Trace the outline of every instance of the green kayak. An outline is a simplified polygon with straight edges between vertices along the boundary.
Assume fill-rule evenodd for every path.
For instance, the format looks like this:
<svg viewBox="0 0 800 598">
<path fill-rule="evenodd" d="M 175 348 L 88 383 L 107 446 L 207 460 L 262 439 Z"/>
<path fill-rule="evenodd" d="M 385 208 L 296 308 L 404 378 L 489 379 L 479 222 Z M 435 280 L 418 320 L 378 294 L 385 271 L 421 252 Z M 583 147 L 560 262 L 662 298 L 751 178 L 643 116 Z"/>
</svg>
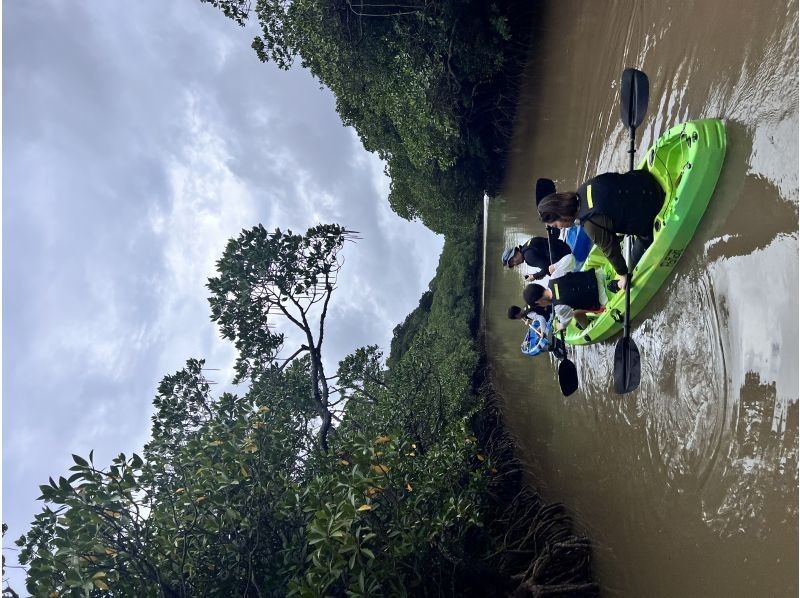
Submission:
<svg viewBox="0 0 800 598">
<path fill-rule="evenodd" d="M 631 317 L 635 317 L 656 293 L 669 275 L 693 236 L 699 222 L 706 209 L 718 179 L 726 150 L 726 135 L 723 121 L 716 119 L 704 119 L 684 123 L 671 128 L 650 148 L 638 168 L 649 170 L 659 181 L 666 193 L 664 204 L 654 223 L 654 240 L 633 271 L 633 285 L 631 289 Z M 589 325 L 580 330 L 573 319 L 566 330 L 565 341 L 574 345 L 590 344 L 606 340 L 623 329 L 625 302 L 624 290 L 616 293 L 608 293 L 609 300 L 604 311 L 598 314 L 589 314 Z M 609 281 L 617 276 L 601 250 L 594 246 L 581 269 L 604 268 Z"/>
</svg>

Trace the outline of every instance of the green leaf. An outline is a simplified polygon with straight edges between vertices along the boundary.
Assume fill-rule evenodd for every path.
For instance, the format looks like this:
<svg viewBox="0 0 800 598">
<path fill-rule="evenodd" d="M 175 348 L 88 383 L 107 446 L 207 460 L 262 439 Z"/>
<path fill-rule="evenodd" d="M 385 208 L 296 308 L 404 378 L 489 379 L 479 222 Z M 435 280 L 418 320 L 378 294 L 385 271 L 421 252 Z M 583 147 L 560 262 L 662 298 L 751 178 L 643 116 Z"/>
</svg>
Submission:
<svg viewBox="0 0 800 598">
<path fill-rule="evenodd" d="M 88 461 L 81 457 L 75 454 L 72 454 L 72 458 L 73 460 L 77 465 L 85 467 L 89 465 Z"/>
<path fill-rule="evenodd" d="M 373 551 L 371 549 L 367 548 L 361 548 L 360 551 L 361 553 L 366 555 L 368 558 L 373 560 L 375 559 L 375 555 Z"/>
</svg>

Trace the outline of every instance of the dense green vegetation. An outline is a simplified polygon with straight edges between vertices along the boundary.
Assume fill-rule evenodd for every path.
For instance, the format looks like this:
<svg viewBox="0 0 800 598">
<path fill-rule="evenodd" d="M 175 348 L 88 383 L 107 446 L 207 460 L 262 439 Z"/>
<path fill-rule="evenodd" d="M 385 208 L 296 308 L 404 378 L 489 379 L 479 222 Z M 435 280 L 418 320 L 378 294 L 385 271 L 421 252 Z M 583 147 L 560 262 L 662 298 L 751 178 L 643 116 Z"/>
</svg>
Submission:
<svg viewBox="0 0 800 598">
<path fill-rule="evenodd" d="M 156 395 L 151 437 L 142 455 L 119 455 L 108 468 L 95 463 L 92 456 L 73 455 L 72 474 L 40 486 L 46 506 L 20 541 L 20 561 L 28 567 L 28 590 L 34 595 L 194 596 L 199 595 L 491 595 L 556 582 L 562 587 L 592 590 L 593 586 L 562 585 L 587 578 L 588 546 L 570 535 L 565 522 L 520 488 L 519 473 L 491 409 L 475 390 L 481 355 L 475 338 L 477 241 L 474 236 L 447 240 L 431 291 L 427 321 L 417 327 L 392 369 L 385 369 L 378 347 L 362 347 L 342 360 L 334 376 L 325 375 L 319 350 L 325 318 L 341 264 L 340 253 L 352 233 L 336 225 L 319 225 L 300 235 L 256 227 L 231 240 L 218 265 L 219 275 L 209 281 L 212 316 L 239 350 L 238 379 L 249 384 L 246 394 L 213 396 L 203 360 L 189 359 L 184 369 L 164 378 Z M 293 323 L 307 335 L 304 343 L 290 348 L 273 326 L 277 319 Z"/>
<path fill-rule="evenodd" d="M 515 103 L 516 83 L 527 51 L 533 3 L 510 0 L 463 0 L 459 1 L 401 0 L 389 3 L 342 0 L 202 0 L 220 8 L 239 24 L 257 17 L 262 33 L 252 44 L 261 59 L 288 69 L 296 59 L 334 93 L 342 121 L 356 129 L 366 149 L 375 152 L 384 160 L 391 180 L 390 204 L 397 213 L 407 219 L 419 218 L 432 230 L 442 233 L 463 233 L 486 189 L 492 194 L 501 179 Z"/>
</svg>

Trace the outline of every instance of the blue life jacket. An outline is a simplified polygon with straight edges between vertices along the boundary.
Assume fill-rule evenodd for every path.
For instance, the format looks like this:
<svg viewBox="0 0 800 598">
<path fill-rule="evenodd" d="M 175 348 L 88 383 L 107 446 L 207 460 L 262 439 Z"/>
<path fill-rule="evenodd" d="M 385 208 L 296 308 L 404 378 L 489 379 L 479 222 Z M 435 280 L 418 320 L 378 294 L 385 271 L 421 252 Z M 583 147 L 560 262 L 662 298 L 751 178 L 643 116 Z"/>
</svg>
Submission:
<svg viewBox="0 0 800 598">
<path fill-rule="evenodd" d="M 548 321 L 540 315 L 535 315 L 529 327 L 521 346 L 522 353 L 530 356 L 535 356 L 544 351 L 551 350 L 553 336 L 552 325 L 552 320 Z M 544 332 L 541 336 L 537 331 Z"/>
<path fill-rule="evenodd" d="M 576 262 L 575 271 L 579 270 L 587 258 L 589 253 L 592 249 L 593 243 L 584 230 L 582 226 L 573 226 L 566 230 L 565 241 L 570 248 Z"/>
</svg>

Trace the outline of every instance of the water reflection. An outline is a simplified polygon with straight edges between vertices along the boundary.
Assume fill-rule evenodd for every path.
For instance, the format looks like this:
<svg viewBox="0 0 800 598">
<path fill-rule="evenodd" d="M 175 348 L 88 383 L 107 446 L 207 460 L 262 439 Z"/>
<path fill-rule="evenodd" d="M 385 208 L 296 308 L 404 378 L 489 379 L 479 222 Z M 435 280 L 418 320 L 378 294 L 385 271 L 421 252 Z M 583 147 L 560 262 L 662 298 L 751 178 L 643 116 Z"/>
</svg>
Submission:
<svg viewBox="0 0 800 598">
<path fill-rule="evenodd" d="M 797 525 L 797 511 L 791 507 L 792 499 L 796 497 L 797 483 L 797 443 L 798 401 L 787 403 L 778 399 L 775 383 L 763 384 L 758 373 L 748 372 L 739 393 L 738 417 L 735 423 L 735 438 L 730 450 L 728 467 L 721 471 L 715 485 L 724 491 L 717 493 L 708 491 L 704 506 L 704 519 L 721 535 L 730 536 L 746 533 L 766 540 L 777 529 Z"/>
<path fill-rule="evenodd" d="M 725 114 L 728 119 L 741 123 L 747 127 L 752 140 L 748 174 L 765 179 L 775 187 L 782 199 L 797 206 L 798 200 L 798 70 L 796 61 L 798 40 L 797 5 L 791 1 L 785 5 L 786 20 L 781 21 L 782 27 L 771 33 L 762 46 L 751 48 L 742 64 L 738 75 L 728 80 L 720 79 L 712 85 L 709 100 L 703 108 L 706 114 Z"/>
</svg>

